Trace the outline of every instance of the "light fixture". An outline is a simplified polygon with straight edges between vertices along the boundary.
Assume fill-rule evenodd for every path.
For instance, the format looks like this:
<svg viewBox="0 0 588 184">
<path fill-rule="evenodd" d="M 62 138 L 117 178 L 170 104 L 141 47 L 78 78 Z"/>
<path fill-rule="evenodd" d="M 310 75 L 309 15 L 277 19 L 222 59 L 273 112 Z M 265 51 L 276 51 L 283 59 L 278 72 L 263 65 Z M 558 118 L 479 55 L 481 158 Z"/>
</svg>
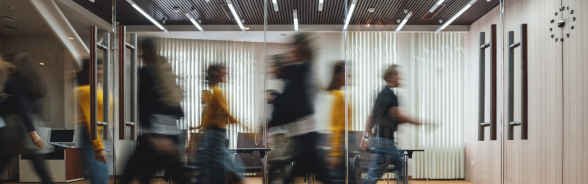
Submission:
<svg viewBox="0 0 588 184">
<path fill-rule="evenodd" d="M 404 12 L 405 14 L 409 12 L 409 10 L 408 9 L 404 9 Z"/>
<path fill-rule="evenodd" d="M 159 28 L 165 32 L 169 34 L 169 31 L 164 27 L 157 21 L 148 14 L 142 9 L 134 2 L 131 0 L 125 0 L 129 3 L 130 3 L 133 8 L 134 8 Z"/>
<path fill-rule="evenodd" d="M 435 11 L 438 7 L 438 6 L 442 4 L 445 0 L 438 0 L 437 3 L 434 4 L 433 7 L 430 8 L 429 12 L 431 12 L 431 13 Z"/>
<path fill-rule="evenodd" d="M 298 31 L 298 20 L 297 13 L 297 9 L 294 9 L 293 12 L 294 21 L 294 25 L 295 31 Z"/>
<path fill-rule="evenodd" d="M 406 23 L 412 14 L 413 12 L 411 11 L 409 12 L 408 12 L 404 19 L 402 21 L 394 32 L 394 34 L 395 34 L 401 30 L 402 28 Z"/>
<path fill-rule="evenodd" d="M 44 65 L 44 63 L 40 63 L 40 65 Z"/>
<path fill-rule="evenodd" d="M 435 31 L 435 34 L 439 33 L 440 31 L 444 29 L 449 25 L 458 17 L 462 14 L 468 9 L 472 6 L 472 4 L 476 2 L 478 0 L 472 0 L 466 4 L 460 11 L 443 24 L 440 28 Z"/>
<path fill-rule="evenodd" d="M 439 23 L 443 23 L 443 19 L 441 19 L 440 18 Z"/>
<path fill-rule="evenodd" d="M 347 28 L 353 14 L 354 10 L 356 6 L 357 0 L 353 0 L 349 9 L 349 11 L 345 19 L 345 22 L 343 30 L 347 30 Z"/>
<path fill-rule="evenodd" d="M 278 5 L 277 0 L 272 0 L 273 5 L 274 9 L 274 11 L 278 11 L 279 9 L 278 10 Z"/>
<path fill-rule="evenodd" d="M 195 19 L 190 13 L 191 12 L 185 11 L 184 13 L 188 19 L 192 22 L 193 25 L 197 27 L 200 31 L 204 33 L 205 31 Z"/>
<path fill-rule="evenodd" d="M 401 19 L 397 19 L 397 20 L 398 25 L 401 21 Z"/>
<path fill-rule="evenodd" d="M 322 11 L 323 10 L 324 0 L 319 0 L 319 2 L 318 11 Z"/>
<path fill-rule="evenodd" d="M 371 13 L 375 12 L 375 8 L 370 8 L 369 7 L 368 12 Z"/>
<path fill-rule="evenodd" d="M 73 40 L 75 38 L 71 37 L 67 37 L 68 39 Z"/>
<path fill-rule="evenodd" d="M 245 29 L 243 25 L 240 20 L 241 20 L 238 15 L 231 0 L 226 0 L 227 3 L 233 15 L 234 19 L 238 24 L 241 29 L 242 29 L 242 30 L 244 34 L 246 30 Z"/>
</svg>

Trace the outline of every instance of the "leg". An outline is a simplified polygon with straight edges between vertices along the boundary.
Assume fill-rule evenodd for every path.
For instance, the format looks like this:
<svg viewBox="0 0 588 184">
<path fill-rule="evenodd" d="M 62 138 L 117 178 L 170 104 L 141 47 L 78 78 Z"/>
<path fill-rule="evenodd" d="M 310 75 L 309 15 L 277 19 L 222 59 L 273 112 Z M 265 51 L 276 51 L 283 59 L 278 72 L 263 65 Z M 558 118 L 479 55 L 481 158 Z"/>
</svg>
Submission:
<svg viewBox="0 0 588 184">
<path fill-rule="evenodd" d="M 40 154 L 35 154 L 30 156 L 34 165 L 35 169 L 37 173 L 41 179 L 43 184 L 51 184 L 53 183 L 49 174 L 46 168 L 45 163 L 44 156 Z"/>
<path fill-rule="evenodd" d="M 84 164 L 89 171 L 90 175 L 90 183 L 93 184 L 108 184 L 109 182 L 109 178 L 108 167 L 105 163 L 95 160 L 93 147 L 91 145 L 90 141 L 86 138 L 83 142 L 84 142 L 84 144 L 82 148 L 82 157 Z M 81 136 L 85 136 L 87 135 L 83 135 Z"/>
<path fill-rule="evenodd" d="M 378 180 L 383 175 L 389 164 L 388 154 L 387 154 L 383 152 L 376 152 L 372 158 L 368 172 L 363 182 L 363 184 L 376 184 Z"/>
</svg>

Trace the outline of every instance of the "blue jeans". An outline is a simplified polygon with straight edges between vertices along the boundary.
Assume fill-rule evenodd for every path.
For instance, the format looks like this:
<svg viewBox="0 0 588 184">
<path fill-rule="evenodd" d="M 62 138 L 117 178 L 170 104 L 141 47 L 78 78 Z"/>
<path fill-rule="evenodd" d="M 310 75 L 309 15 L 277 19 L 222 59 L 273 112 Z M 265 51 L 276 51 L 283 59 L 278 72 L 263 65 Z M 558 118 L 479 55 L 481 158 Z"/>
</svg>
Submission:
<svg viewBox="0 0 588 184">
<path fill-rule="evenodd" d="M 241 160 L 236 156 L 233 160 L 230 156 L 230 153 L 228 148 L 229 144 L 229 140 L 226 136 L 226 129 L 218 127 L 212 127 L 204 130 L 201 136 L 200 142 L 198 144 L 199 149 L 195 157 L 195 160 L 198 165 L 204 165 L 206 171 L 209 175 L 209 184 L 225 184 L 225 178 L 237 178 L 238 181 L 242 180 L 241 174 L 245 172 Z M 231 177 L 226 177 L 225 173 L 233 176 Z"/>
<path fill-rule="evenodd" d="M 367 175 L 363 181 L 363 184 L 376 184 L 378 180 L 382 177 L 389 165 L 392 164 L 397 168 L 397 173 L 400 175 L 403 169 L 403 161 L 400 153 L 395 145 L 393 140 L 378 137 L 374 137 L 373 143 L 375 144 L 372 153 L 371 161 L 369 169 Z"/>
<path fill-rule="evenodd" d="M 83 161 L 85 169 L 89 169 L 90 176 L 90 180 L 91 184 L 109 184 L 109 174 L 108 165 L 102 162 L 95 160 L 93 147 L 88 135 L 87 131 L 79 131 L 83 134 L 80 137 L 83 145 L 82 148 L 82 153 Z M 111 162 L 111 160 L 107 158 L 107 162 Z M 85 126 L 83 129 L 86 130 Z"/>
</svg>

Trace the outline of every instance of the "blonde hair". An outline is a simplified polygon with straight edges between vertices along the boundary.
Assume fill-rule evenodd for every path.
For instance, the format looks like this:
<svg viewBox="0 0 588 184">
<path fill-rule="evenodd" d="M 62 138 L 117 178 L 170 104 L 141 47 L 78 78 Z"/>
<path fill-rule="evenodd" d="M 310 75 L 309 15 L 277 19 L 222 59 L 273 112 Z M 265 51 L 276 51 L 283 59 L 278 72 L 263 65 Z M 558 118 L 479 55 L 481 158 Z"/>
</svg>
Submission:
<svg viewBox="0 0 588 184">
<path fill-rule="evenodd" d="M 6 81 L 14 71 L 15 70 L 15 66 L 11 63 L 4 61 L 1 54 L 0 55 L 0 102 L 4 101 L 8 96 L 4 91 L 4 86 Z"/>
</svg>

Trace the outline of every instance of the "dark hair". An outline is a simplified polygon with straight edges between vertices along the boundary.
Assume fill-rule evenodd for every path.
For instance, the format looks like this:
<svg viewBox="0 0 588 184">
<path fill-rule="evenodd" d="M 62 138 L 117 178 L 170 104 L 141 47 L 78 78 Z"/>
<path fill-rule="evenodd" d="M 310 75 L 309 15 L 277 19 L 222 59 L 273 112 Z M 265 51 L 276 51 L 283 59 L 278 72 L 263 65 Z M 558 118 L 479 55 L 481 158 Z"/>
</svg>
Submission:
<svg viewBox="0 0 588 184">
<path fill-rule="evenodd" d="M 214 64 L 209 66 L 206 72 L 206 75 L 205 79 L 208 85 L 210 85 L 217 82 L 219 79 L 219 71 L 226 68 L 224 65 L 220 64 Z"/>
<path fill-rule="evenodd" d="M 86 58 L 82 60 L 82 66 L 80 71 L 76 72 L 76 76 L 77 82 L 79 86 L 88 85 L 90 84 L 90 62 L 91 62 L 89 58 Z M 104 63 L 102 59 L 98 57 L 97 61 L 97 65 L 101 65 Z"/>
<path fill-rule="evenodd" d="M 270 89 L 265 91 L 267 92 L 265 93 L 270 93 L 270 95 L 275 96 L 277 96 L 281 94 L 276 90 Z"/>
<path fill-rule="evenodd" d="M 303 55 L 303 56 L 309 58 L 307 59 L 312 60 L 314 57 L 314 51 L 311 42 L 312 37 L 309 33 L 299 32 L 300 33 L 296 33 L 293 37 L 293 40 L 291 44 L 297 47 L 301 50 L 299 54 Z"/>
<path fill-rule="evenodd" d="M 398 70 L 397 69 L 399 66 L 395 64 L 392 65 L 388 67 L 387 68 L 384 72 L 384 75 L 382 77 L 385 81 L 388 76 L 393 76 L 398 74 Z"/>
<path fill-rule="evenodd" d="M 45 97 L 47 94 L 46 84 L 43 79 L 40 75 L 42 71 L 38 68 L 39 64 L 35 62 L 30 54 L 23 52 L 16 52 L 5 55 L 5 60 L 13 64 L 16 68 L 16 70 L 13 74 L 14 77 L 18 77 L 22 82 L 26 95 L 32 100 L 36 100 Z"/>
<path fill-rule="evenodd" d="M 337 80 L 335 77 L 336 74 L 344 73 L 345 71 L 346 64 L 345 61 L 337 61 L 334 66 L 333 69 L 333 75 L 330 83 L 327 89 L 328 91 L 333 90 L 338 90 L 338 83 L 340 82 L 338 78 Z"/>
</svg>

